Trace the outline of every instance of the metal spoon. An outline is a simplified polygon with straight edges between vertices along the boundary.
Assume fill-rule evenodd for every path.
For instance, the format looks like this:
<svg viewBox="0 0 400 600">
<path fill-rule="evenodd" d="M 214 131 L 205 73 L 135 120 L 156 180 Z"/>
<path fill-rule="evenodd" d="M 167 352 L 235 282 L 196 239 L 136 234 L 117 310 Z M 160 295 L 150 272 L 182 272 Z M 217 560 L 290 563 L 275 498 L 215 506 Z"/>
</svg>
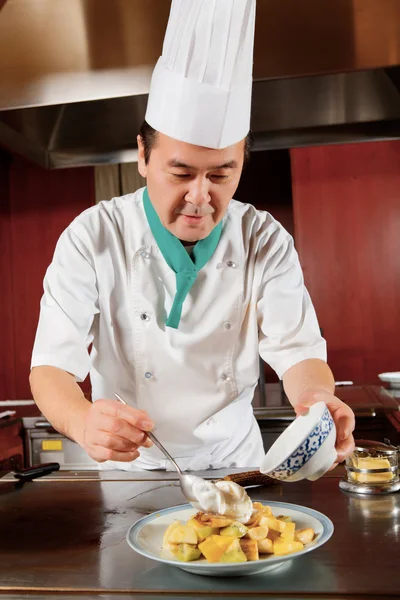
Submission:
<svg viewBox="0 0 400 600">
<path fill-rule="evenodd" d="M 153 433 L 148 431 L 146 434 L 156 447 L 165 455 L 175 468 L 178 474 L 180 482 L 180 486 L 183 494 L 190 504 L 191 503 L 197 510 L 202 510 L 196 498 L 193 493 L 193 482 L 205 481 L 200 477 L 188 474 L 183 474 L 179 466 Z M 115 394 L 116 399 L 127 406 L 127 403 L 116 393 Z"/>
</svg>

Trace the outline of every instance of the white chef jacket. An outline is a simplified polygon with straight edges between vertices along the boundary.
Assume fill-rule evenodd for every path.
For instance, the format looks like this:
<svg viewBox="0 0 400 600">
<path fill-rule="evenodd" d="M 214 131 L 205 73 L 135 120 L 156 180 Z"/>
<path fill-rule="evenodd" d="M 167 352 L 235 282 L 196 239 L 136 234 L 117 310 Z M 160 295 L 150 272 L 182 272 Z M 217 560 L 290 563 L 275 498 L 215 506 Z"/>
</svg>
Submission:
<svg viewBox="0 0 400 600">
<path fill-rule="evenodd" d="M 83 211 L 62 234 L 57 244 L 53 260 L 46 273 L 38 327 L 30 366 L 50 365 L 71 373 L 82 382 L 90 372 L 93 400 L 113 397 L 116 391 L 132 406 L 146 411 L 155 423 L 158 437 L 183 469 L 192 470 L 212 468 L 258 466 L 264 454 L 261 435 L 253 414 L 251 403 L 259 375 L 259 354 L 281 377 L 291 367 L 304 359 L 315 358 L 326 360 L 326 344 L 321 336 L 315 312 L 304 284 L 302 272 L 292 238 L 269 213 L 257 210 L 251 205 L 232 200 L 223 221 L 223 231 L 214 255 L 200 272 L 184 303 L 179 328 L 175 330 L 164 325 L 176 291 L 175 274 L 166 263 L 151 232 L 143 208 L 143 190 L 104 202 Z M 158 448 L 140 449 L 141 455 L 134 463 L 106 463 L 108 467 L 153 469 L 170 467 Z"/>
</svg>

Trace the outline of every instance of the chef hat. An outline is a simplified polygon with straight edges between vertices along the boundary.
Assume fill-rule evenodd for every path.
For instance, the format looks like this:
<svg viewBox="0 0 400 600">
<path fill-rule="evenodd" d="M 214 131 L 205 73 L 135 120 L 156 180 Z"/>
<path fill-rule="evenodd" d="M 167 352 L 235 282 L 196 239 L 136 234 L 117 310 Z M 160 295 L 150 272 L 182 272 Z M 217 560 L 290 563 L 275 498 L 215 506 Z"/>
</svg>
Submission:
<svg viewBox="0 0 400 600">
<path fill-rule="evenodd" d="M 162 52 L 153 73 L 145 119 L 153 128 L 170 137 L 192 144 L 217 149 L 224 148 L 245 138 L 250 128 L 253 53 L 255 18 L 255 0 L 172 0 L 171 9 Z"/>
</svg>

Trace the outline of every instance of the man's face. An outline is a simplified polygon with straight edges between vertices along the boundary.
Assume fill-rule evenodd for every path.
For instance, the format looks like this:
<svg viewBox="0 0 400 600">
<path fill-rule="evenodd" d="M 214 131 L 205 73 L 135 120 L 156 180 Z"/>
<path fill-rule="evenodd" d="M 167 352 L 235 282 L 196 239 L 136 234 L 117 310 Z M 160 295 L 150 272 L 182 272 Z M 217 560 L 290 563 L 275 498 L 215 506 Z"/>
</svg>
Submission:
<svg viewBox="0 0 400 600">
<path fill-rule="evenodd" d="M 244 140 L 227 148 L 219 150 L 210 149 L 181 142 L 157 132 L 156 142 L 151 151 L 149 163 L 145 164 L 143 143 L 138 135 L 139 158 L 138 165 L 140 174 L 147 179 L 147 186 L 152 203 L 164 227 L 182 241 L 195 242 L 206 237 L 222 219 L 237 188 L 242 170 L 244 157 Z"/>
</svg>

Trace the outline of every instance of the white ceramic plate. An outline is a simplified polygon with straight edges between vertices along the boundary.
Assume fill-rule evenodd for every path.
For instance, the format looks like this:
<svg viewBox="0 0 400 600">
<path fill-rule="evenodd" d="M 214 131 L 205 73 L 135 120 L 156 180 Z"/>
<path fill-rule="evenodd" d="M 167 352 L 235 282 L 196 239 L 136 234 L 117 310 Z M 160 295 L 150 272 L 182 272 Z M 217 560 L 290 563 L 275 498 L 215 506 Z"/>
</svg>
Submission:
<svg viewBox="0 0 400 600">
<path fill-rule="evenodd" d="M 180 562 L 172 559 L 168 553 L 162 549 L 162 537 L 169 524 L 176 520 L 185 522 L 196 514 L 196 510 L 188 504 L 165 509 L 145 517 L 133 524 L 127 534 L 127 542 L 135 551 L 146 557 L 159 562 L 177 567 L 185 571 L 201 575 L 214 576 L 218 577 L 252 575 L 274 569 L 286 562 L 318 548 L 328 541 L 335 529 L 330 519 L 321 513 L 312 509 L 288 503 L 271 501 L 262 503 L 269 506 L 275 516 L 282 515 L 290 516 L 296 524 L 296 529 L 312 527 L 316 534 L 314 541 L 299 552 L 290 555 L 279 557 L 270 555 L 257 561 L 227 564 L 223 563 L 208 563 L 204 558 L 187 563 Z"/>
<path fill-rule="evenodd" d="M 398 372 L 388 372 L 379 374 L 378 376 L 381 381 L 385 382 L 390 384 L 390 387 L 396 388 L 400 388 L 400 371 Z"/>
</svg>

